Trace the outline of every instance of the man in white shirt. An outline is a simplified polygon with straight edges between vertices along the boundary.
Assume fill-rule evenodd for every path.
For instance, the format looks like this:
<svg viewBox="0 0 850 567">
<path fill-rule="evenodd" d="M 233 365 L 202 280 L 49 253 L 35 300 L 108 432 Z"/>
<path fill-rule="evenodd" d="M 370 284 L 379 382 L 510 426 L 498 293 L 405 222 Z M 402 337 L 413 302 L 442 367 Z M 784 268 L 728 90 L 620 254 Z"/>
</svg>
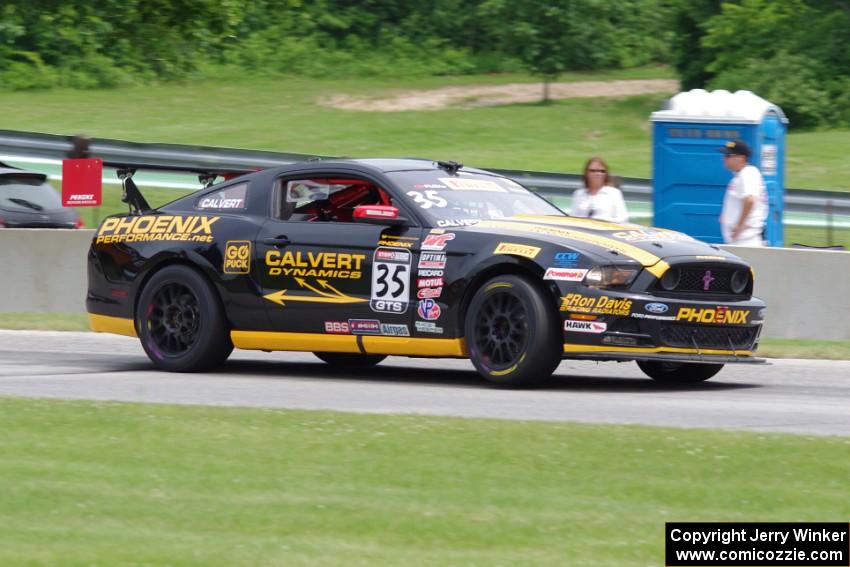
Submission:
<svg viewBox="0 0 850 567">
<path fill-rule="evenodd" d="M 725 243 L 743 246 L 764 246 L 764 228 L 768 210 L 766 189 L 763 178 L 758 168 L 748 163 L 752 151 L 744 141 L 737 140 L 726 143 L 720 151 L 724 154 L 724 166 L 735 174 L 727 187 L 720 217 L 721 232 Z"/>
</svg>

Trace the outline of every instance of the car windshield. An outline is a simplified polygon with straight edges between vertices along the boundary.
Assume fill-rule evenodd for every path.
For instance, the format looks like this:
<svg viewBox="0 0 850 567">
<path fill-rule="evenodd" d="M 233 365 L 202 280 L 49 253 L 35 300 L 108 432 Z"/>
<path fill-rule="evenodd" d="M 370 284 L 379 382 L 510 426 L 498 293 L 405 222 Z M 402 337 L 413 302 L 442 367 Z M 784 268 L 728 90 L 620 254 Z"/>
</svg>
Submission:
<svg viewBox="0 0 850 567">
<path fill-rule="evenodd" d="M 10 176 L 2 176 L 0 180 L 0 207 L 9 210 L 41 211 L 61 209 L 62 205 L 59 195 L 51 186 L 38 179 L 25 178 Z"/>
<path fill-rule="evenodd" d="M 564 212 L 519 184 L 507 178 L 496 176 L 460 171 L 454 175 L 442 170 L 390 172 L 386 174 L 400 187 L 412 206 L 416 207 L 438 227 L 467 226 L 482 220 L 506 218 L 524 214 L 565 216 Z"/>
</svg>

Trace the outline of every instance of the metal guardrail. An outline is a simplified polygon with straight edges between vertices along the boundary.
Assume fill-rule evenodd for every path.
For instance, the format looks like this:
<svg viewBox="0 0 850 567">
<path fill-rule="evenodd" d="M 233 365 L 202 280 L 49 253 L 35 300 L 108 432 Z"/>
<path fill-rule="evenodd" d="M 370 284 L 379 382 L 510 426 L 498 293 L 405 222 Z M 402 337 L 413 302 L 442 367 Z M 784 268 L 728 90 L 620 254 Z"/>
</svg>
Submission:
<svg viewBox="0 0 850 567">
<path fill-rule="evenodd" d="M 105 163 L 119 163 L 125 165 L 151 165 L 164 169 L 177 169 L 193 171 L 248 171 L 331 157 L 326 156 L 228 148 L 169 144 L 152 144 L 97 138 L 90 141 L 89 154 L 102 158 Z M 59 159 L 67 157 L 75 148 L 75 137 L 40 133 L 0 130 L 0 154 Z M 786 189 L 784 200 L 785 210 L 789 212 L 813 212 L 834 215 L 850 215 L 850 193 L 818 190 Z M 513 178 L 538 191 L 550 194 L 568 194 L 582 185 L 582 176 L 576 174 L 515 170 L 481 167 L 488 170 Z M 652 183 L 650 179 L 634 178 L 621 178 L 621 188 L 627 201 L 652 203 Z"/>
</svg>

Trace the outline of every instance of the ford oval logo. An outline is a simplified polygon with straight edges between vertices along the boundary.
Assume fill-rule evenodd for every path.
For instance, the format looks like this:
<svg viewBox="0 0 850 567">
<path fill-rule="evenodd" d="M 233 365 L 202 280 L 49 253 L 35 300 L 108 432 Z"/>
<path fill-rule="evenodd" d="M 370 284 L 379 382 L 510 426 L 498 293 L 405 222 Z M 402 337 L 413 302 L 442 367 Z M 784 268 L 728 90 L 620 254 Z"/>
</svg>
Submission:
<svg viewBox="0 0 850 567">
<path fill-rule="evenodd" d="M 645 305 L 644 309 L 649 312 L 656 314 L 660 314 L 664 313 L 668 311 L 668 305 L 661 303 L 650 303 Z"/>
</svg>

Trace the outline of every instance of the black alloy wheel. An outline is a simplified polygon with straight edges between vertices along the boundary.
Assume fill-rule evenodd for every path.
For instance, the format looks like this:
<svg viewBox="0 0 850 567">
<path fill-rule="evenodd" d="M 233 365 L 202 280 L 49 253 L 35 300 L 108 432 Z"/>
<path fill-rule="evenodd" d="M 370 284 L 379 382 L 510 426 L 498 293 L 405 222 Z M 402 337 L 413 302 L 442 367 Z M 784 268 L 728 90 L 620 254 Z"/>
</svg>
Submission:
<svg viewBox="0 0 850 567">
<path fill-rule="evenodd" d="M 188 287 L 178 282 L 172 282 L 162 286 L 156 290 L 147 310 L 147 317 L 151 339 L 164 354 L 171 356 L 178 356 L 189 351 L 196 341 L 200 317 L 198 299 Z"/>
<path fill-rule="evenodd" d="M 495 384 L 515 387 L 533 385 L 548 380 L 560 361 L 563 347 L 562 334 L 558 325 L 558 316 L 554 299 L 543 289 L 525 278 L 513 275 L 505 275 L 493 278 L 484 284 L 473 297 L 466 315 L 465 332 L 466 345 L 472 362 L 480 374 Z"/>
<path fill-rule="evenodd" d="M 639 368 L 648 376 L 654 380 L 662 383 L 671 384 L 683 384 L 703 382 L 714 376 L 723 368 L 724 364 L 685 363 L 662 361 L 636 361 Z"/>
<path fill-rule="evenodd" d="M 211 285 L 200 273 L 186 266 L 173 265 L 164 268 L 152 276 L 140 295 L 136 317 L 137 331 L 144 349 L 152 361 L 159 367 L 165 370 L 179 372 L 194 372 L 215 368 L 226 360 L 233 348 L 223 311 L 218 297 Z"/>
</svg>

